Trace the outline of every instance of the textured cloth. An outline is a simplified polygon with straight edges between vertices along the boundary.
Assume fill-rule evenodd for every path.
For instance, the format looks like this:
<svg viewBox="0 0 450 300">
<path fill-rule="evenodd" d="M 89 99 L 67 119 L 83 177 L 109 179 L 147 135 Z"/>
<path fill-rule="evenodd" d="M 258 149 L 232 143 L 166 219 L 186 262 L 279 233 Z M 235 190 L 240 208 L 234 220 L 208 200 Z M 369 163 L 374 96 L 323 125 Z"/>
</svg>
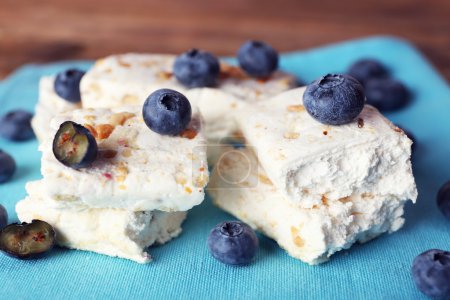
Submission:
<svg viewBox="0 0 450 300">
<path fill-rule="evenodd" d="M 387 115 L 390 119 L 414 133 L 418 143 L 413 162 L 419 193 L 417 205 L 406 205 L 406 223 L 402 230 L 390 235 L 384 235 L 366 244 L 354 246 L 333 256 L 330 262 L 312 267 L 290 257 L 271 240 L 261 237 L 261 247 L 254 264 L 244 267 L 231 267 L 220 263 L 211 257 L 206 246 L 207 235 L 215 224 L 232 217 L 212 206 L 209 199 L 189 213 L 182 236 L 165 245 L 150 250 L 155 262 L 144 265 L 121 259 L 80 251 L 57 249 L 43 259 L 22 262 L 0 254 L 0 299 L 174 299 L 178 298 L 243 299 L 418 299 L 425 298 L 414 286 L 410 273 L 411 263 L 415 256 L 430 248 L 450 249 L 450 221 L 443 217 L 435 205 L 437 189 L 450 177 L 449 159 L 450 147 L 450 87 L 411 45 L 401 40 L 383 37 L 375 37 L 306 51 L 284 54 L 281 60 L 281 68 L 297 75 L 306 83 L 328 72 L 343 72 L 356 59 L 366 57 L 378 58 L 389 66 L 394 76 L 404 81 L 414 94 L 414 101 L 405 109 Z M 51 74 L 70 66 L 87 69 L 91 63 L 78 61 L 47 65 L 28 65 L 20 69 L 0 84 L 0 114 L 17 107 L 33 110 L 38 94 L 39 76 Z M 12 181 L 0 186 L 0 201 L 8 210 L 11 222 L 17 220 L 14 210 L 15 203 L 25 196 L 25 182 L 40 178 L 40 153 L 36 150 L 38 142 L 11 143 L 0 139 L 0 147 L 13 155 L 19 167 Z"/>
</svg>

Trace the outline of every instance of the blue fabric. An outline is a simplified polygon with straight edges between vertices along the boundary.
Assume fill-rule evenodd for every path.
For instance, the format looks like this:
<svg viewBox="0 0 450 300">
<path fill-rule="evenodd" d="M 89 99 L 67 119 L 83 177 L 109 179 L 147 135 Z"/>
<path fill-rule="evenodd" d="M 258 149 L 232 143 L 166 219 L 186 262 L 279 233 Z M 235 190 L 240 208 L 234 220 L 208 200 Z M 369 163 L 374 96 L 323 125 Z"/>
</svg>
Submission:
<svg viewBox="0 0 450 300">
<path fill-rule="evenodd" d="M 306 83 L 327 72 L 342 72 L 356 59 L 368 56 L 378 58 L 390 67 L 394 76 L 404 81 L 414 93 L 414 101 L 407 109 L 387 115 L 395 122 L 411 130 L 417 138 L 418 146 L 414 161 L 414 169 L 419 191 L 419 198 L 416 205 L 408 204 L 406 208 L 406 224 L 399 232 L 381 237 L 364 245 L 355 245 L 349 250 L 338 253 L 326 264 L 312 267 L 290 257 L 271 240 L 261 237 L 261 248 L 254 264 L 246 267 L 232 267 L 221 264 L 210 256 L 205 244 L 208 233 L 216 223 L 232 218 L 211 205 L 209 199 L 191 211 L 181 236 L 168 244 L 151 250 L 155 260 L 152 264 L 142 265 L 129 261 L 86 252 L 60 249 L 39 260 L 19 261 L 0 254 L 0 299 L 135 299 L 185 298 L 240 299 L 333 299 L 340 298 L 363 299 L 417 299 L 426 298 L 415 288 L 410 275 L 410 265 L 415 256 L 430 248 L 450 249 L 450 222 L 441 215 L 435 204 L 436 192 L 443 182 L 450 179 L 450 90 L 447 84 L 420 53 L 407 42 L 389 37 L 377 37 L 282 55 L 281 68 L 296 74 Z M 0 113 L 20 107 L 32 110 L 37 99 L 39 76 L 51 74 L 70 66 L 88 68 L 91 63 L 75 61 L 46 65 L 26 65 L 0 84 Z M 0 147 L 13 154 L 18 164 L 18 171 L 11 182 L 0 186 L 0 202 L 6 206 L 12 221 L 17 220 L 14 210 L 14 204 L 25 196 L 24 182 L 40 178 L 40 164 L 36 141 L 15 144 L 0 140 Z"/>
</svg>

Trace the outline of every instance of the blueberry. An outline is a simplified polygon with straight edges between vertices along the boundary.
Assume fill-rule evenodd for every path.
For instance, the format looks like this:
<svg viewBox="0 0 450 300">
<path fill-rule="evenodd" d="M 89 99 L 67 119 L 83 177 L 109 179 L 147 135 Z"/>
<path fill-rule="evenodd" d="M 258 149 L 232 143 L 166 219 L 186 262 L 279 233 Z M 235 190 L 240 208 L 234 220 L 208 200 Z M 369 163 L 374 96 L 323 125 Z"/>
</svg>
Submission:
<svg viewBox="0 0 450 300">
<path fill-rule="evenodd" d="M 428 296 L 447 299 L 450 299 L 450 252 L 436 249 L 431 249 L 419 255 L 414 259 L 412 267 L 412 276 L 415 283 L 419 290 Z"/>
<path fill-rule="evenodd" d="M 361 59 L 352 64 L 349 68 L 347 73 L 351 76 L 358 80 L 363 86 L 369 79 L 384 77 L 388 75 L 388 71 L 386 67 L 380 62 L 374 59 Z"/>
<path fill-rule="evenodd" d="M 14 159 L 8 153 L 4 152 L 0 149 L 0 183 L 3 183 L 7 181 L 12 177 L 15 172 L 16 168 L 16 164 Z"/>
<path fill-rule="evenodd" d="M 0 229 L 1 229 L 7 225 L 8 221 L 8 214 L 6 210 L 3 205 L 0 204 Z"/>
<path fill-rule="evenodd" d="M 208 237 L 207 244 L 212 256 L 223 263 L 233 265 L 243 265 L 251 263 L 251 262 L 255 256 L 259 246 L 259 242 L 255 233 L 247 224 L 236 221 L 230 221 L 218 224 L 215 228 L 212 229 Z"/>
<path fill-rule="evenodd" d="M 173 72 L 177 80 L 189 88 L 202 87 L 210 87 L 216 85 L 220 71 L 220 66 L 219 61 L 215 56 L 208 52 L 195 49 L 191 49 L 176 58 L 173 68 Z"/>
<path fill-rule="evenodd" d="M 51 225 L 43 221 L 37 220 L 33 220 L 32 223 L 25 223 L 19 224 L 15 223 L 7 226 L 0 230 L 0 251 L 1 251 L 10 256 L 21 259 L 28 259 L 40 257 L 42 255 L 52 249 L 55 243 L 56 235 L 55 231 Z"/>
<path fill-rule="evenodd" d="M 237 56 L 239 64 L 244 71 L 249 75 L 253 77 L 262 78 L 268 77 L 278 68 L 279 56 L 276 50 L 269 45 L 263 42 L 250 40 L 246 42 L 242 45 L 238 51 Z"/>
<path fill-rule="evenodd" d="M 324 124 L 335 125 L 339 125 L 348 123 L 355 119 L 363 109 L 365 101 L 364 90 L 362 86 L 357 80 L 350 76 L 337 74 L 327 74 L 308 85 L 303 96 L 303 103 L 308 113 L 315 119 Z"/>
<path fill-rule="evenodd" d="M 445 216 L 450 219 L 450 181 L 448 181 L 442 186 L 438 192 L 437 197 L 437 204 L 439 208 L 444 215 Z"/>
<path fill-rule="evenodd" d="M 87 167 L 95 161 L 98 151 L 98 147 L 95 139 L 89 130 L 84 127 L 83 126 L 71 121 L 67 121 L 62 123 L 53 140 L 53 152 L 56 159 L 66 166 L 76 169 Z"/>
<path fill-rule="evenodd" d="M 85 73 L 86 72 L 76 69 L 69 69 L 59 73 L 56 77 L 54 84 L 54 89 L 57 94 L 62 98 L 69 102 L 76 103 L 81 101 L 80 88 L 80 82 Z"/>
<path fill-rule="evenodd" d="M 381 111 L 390 111 L 399 109 L 403 107 L 408 103 L 410 98 L 409 93 L 406 87 L 399 81 L 393 79 L 387 78 L 379 78 L 370 80 L 365 84 L 365 92 L 367 99 L 367 103 L 376 107 Z"/>
<path fill-rule="evenodd" d="M 182 94 L 176 91 L 169 89 L 161 89 L 152 93 L 146 100 L 143 107 L 143 117 L 146 124 L 151 130 L 162 135 L 178 135 L 187 127 L 191 119 L 192 112 L 189 100 Z"/>
<path fill-rule="evenodd" d="M 20 109 L 11 111 L 4 115 L 0 119 L 0 136 L 7 139 L 14 141 L 23 141 L 31 139 L 35 136 L 31 126 L 31 120 L 34 115 L 29 112 Z"/>
</svg>

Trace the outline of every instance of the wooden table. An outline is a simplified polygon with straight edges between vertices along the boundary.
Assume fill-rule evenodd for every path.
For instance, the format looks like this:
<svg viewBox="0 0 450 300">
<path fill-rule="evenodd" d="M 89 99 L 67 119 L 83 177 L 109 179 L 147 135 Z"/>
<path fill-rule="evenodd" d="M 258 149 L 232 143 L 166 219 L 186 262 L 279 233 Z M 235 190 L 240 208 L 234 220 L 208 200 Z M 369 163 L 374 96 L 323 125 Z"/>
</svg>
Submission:
<svg viewBox="0 0 450 300">
<path fill-rule="evenodd" d="M 25 63 L 84 58 L 93 59 L 110 54 L 130 51 L 179 53 L 191 47 L 203 48 L 220 55 L 232 55 L 244 40 L 251 38 L 267 41 L 281 51 L 304 49 L 334 42 L 371 35 L 388 34 L 406 38 L 415 44 L 449 80 L 450 78 L 450 0 L 421 1 L 417 0 L 363 1 L 345 1 L 325 0 L 317 1 L 279 0 L 229 0 L 215 1 L 185 0 L 70 0 L 0 0 L 0 78 Z"/>
</svg>

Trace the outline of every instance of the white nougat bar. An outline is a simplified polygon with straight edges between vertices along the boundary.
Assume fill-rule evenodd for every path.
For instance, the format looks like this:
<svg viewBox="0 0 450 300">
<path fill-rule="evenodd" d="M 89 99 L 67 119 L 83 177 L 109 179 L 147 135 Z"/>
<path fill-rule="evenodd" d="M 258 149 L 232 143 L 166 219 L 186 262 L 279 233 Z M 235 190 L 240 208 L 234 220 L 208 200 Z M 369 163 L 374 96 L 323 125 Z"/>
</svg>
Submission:
<svg viewBox="0 0 450 300">
<path fill-rule="evenodd" d="M 394 199 L 371 193 L 356 194 L 333 201 L 323 197 L 320 205 L 316 205 L 311 208 L 303 208 L 291 201 L 273 185 L 250 149 L 233 149 L 225 153 L 214 169 L 208 188 L 208 192 L 212 197 L 215 204 L 273 239 L 293 257 L 313 265 L 327 261 L 332 254 L 340 250 L 348 248 L 356 242 L 365 242 L 385 232 L 393 232 L 402 227 L 404 221 L 402 217 L 405 200 Z"/>
</svg>

